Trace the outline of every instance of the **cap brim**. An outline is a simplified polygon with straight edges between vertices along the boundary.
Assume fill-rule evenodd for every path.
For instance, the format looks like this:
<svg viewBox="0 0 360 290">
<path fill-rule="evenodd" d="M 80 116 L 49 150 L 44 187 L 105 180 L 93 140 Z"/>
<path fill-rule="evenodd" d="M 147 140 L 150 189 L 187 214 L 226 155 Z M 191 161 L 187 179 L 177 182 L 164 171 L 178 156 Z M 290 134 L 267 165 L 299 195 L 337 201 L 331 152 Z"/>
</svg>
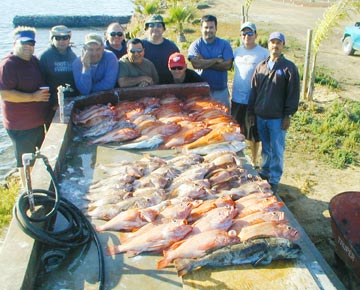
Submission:
<svg viewBox="0 0 360 290">
<path fill-rule="evenodd" d="M 28 42 L 29 41 L 36 42 L 33 38 L 27 37 L 21 37 L 16 40 L 18 40 L 22 42 Z"/>
<path fill-rule="evenodd" d="M 86 45 L 93 44 L 102 45 L 100 42 L 93 40 L 91 41 L 89 41 L 84 44 Z"/>
</svg>

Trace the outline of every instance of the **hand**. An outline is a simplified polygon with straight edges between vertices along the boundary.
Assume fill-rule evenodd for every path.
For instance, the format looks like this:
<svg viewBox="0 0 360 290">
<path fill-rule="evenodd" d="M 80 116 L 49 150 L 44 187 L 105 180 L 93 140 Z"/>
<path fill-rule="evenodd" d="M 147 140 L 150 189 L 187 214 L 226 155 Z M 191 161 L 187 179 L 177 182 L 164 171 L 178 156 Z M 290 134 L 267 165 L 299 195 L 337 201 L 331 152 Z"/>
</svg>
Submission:
<svg viewBox="0 0 360 290">
<path fill-rule="evenodd" d="M 85 69 L 90 69 L 91 62 L 90 61 L 90 53 L 86 50 L 84 49 L 81 57 L 81 61 Z"/>
<path fill-rule="evenodd" d="M 286 116 L 282 119 L 282 130 L 288 130 L 288 129 L 290 126 L 290 117 Z"/>
<path fill-rule="evenodd" d="M 31 101 L 34 102 L 48 102 L 50 95 L 50 93 L 48 91 L 44 90 L 39 90 L 31 94 Z"/>
</svg>

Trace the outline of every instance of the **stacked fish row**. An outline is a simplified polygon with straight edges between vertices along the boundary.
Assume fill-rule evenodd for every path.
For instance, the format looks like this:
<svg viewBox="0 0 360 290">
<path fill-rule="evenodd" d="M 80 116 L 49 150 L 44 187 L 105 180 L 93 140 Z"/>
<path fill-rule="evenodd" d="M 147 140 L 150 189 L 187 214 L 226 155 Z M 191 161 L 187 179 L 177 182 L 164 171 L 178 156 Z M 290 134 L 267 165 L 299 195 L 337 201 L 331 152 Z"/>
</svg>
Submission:
<svg viewBox="0 0 360 290">
<path fill-rule="evenodd" d="M 85 197 L 89 202 L 87 214 L 92 217 L 108 221 L 95 228 L 99 231 L 113 230 L 120 231 L 121 245 L 108 246 L 108 254 L 124 253 L 137 254 L 144 252 L 163 252 L 163 257 L 158 263 L 158 269 L 163 268 L 175 261 L 179 275 L 183 275 L 197 266 L 210 265 L 214 261 L 211 257 L 238 253 L 229 263 L 235 264 L 261 261 L 266 262 L 279 258 L 295 258 L 299 252 L 299 247 L 291 242 L 299 238 L 298 232 L 290 226 L 282 209 L 283 204 L 274 195 L 268 182 L 248 173 L 242 166 L 237 154 L 231 151 L 218 151 L 202 156 L 195 154 L 184 154 L 169 160 L 147 156 L 138 161 L 130 162 L 124 161 L 119 164 L 98 165 L 109 177 L 93 184 Z M 249 252 L 251 247 L 253 260 L 239 258 L 245 250 Z M 265 259 L 263 250 L 264 245 L 268 246 Z M 264 239 L 272 236 L 269 241 Z"/>
<path fill-rule="evenodd" d="M 159 147 L 165 149 L 179 147 L 194 148 L 205 145 L 227 141 L 243 141 L 244 137 L 240 132 L 240 127 L 230 116 L 226 107 L 221 103 L 212 101 L 207 97 L 195 96 L 182 100 L 171 94 L 160 98 L 145 97 L 135 101 L 122 101 L 115 105 L 107 105 L 97 104 L 73 113 L 72 119 L 78 130 L 81 137 L 90 139 L 89 143 L 94 144 L 116 142 L 122 142 L 117 148 L 122 149 L 151 149 Z"/>
</svg>

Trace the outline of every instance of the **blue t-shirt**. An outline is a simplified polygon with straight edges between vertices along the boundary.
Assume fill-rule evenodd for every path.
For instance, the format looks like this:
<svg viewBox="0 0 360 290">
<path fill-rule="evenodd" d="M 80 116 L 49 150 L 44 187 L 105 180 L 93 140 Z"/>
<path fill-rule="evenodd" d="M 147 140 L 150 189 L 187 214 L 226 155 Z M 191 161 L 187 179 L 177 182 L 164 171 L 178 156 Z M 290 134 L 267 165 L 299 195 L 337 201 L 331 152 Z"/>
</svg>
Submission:
<svg viewBox="0 0 360 290">
<path fill-rule="evenodd" d="M 152 44 L 149 40 L 145 39 L 142 40 L 144 46 L 145 52 L 144 57 L 150 60 L 154 64 L 159 76 L 159 84 L 167 84 L 172 83 L 172 76 L 168 68 L 168 60 L 170 55 L 176 52 L 180 52 L 178 48 L 175 43 L 165 38 L 164 38 L 162 43 L 158 44 Z"/>
<path fill-rule="evenodd" d="M 190 45 L 188 52 L 188 59 L 190 60 L 195 57 L 199 54 L 205 59 L 222 58 L 226 61 L 233 58 L 233 52 L 231 46 L 229 42 L 223 39 L 216 37 L 213 43 L 209 43 L 205 42 L 203 38 L 199 38 Z M 205 69 L 201 70 L 197 70 L 203 80 L 209 83 L 211 90 L 223 90 L 227 88 L 227 84 L 228 76 L 227 71 L 221 71 L 210 69 Z"/>
</svg>

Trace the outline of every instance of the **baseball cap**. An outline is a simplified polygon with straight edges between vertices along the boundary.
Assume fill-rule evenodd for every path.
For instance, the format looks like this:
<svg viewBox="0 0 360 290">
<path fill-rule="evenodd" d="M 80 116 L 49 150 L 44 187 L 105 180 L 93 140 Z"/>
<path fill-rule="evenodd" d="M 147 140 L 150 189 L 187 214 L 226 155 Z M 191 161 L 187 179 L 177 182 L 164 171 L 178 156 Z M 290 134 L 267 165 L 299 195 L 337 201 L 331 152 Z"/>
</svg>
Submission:
<svg viewBox="0 0 360 290">
<path fill-rule="evenodd" d="M 174 54 L 170 55 L 168 62 L 168 66 L 169 68 L 176 67 L 185 67 L 186 65 L 185 56 L 180 53 L 172 53 Z"/>
<path fill-rule="evenodd" d="M 19 31 L 19 32 L 15 34 L 15 39 L 20 41 L 23 42 L 31 41 L 35 43 L 35 32 L 30 30 L 26 30 L 24 31 Z"/>
<path fill-rule="evenodd" d="M 86 45 L 91 44 L 97 44 L 102 46 L 103 45 L 103 41 L 101 36 L 95 33 L 90 33 L 85 36 L 85 40 L 84 44 Z"/>
<path fill-rule="evenodd" d="M 162 16 L 157 14 L 151 16 L 146 20 L 145 25 L 145 29 L 147 28 L 150 23 L 162 23 L 162 24 L 165 30 L 165 24 Z"/>
<path fill-rule="evenodd" d="M 277 39 L 283 42 L 284 44 L 285 42 L 285 37 L 282 33 L 278 32 L 274 32 L 270 34 L 268 41 L 270 41 L 274 39 Z"/>
<path fill-rule="evenodd" d="M 256 31 L 257 29 L 256 30 L 256 25 L 254 23 L 250 22 L 246 22 L 241 25 L 241 29 L 240 29 L 241 31 L 246 28 L 248 28 L 252 30 L 252 31 Z"/>
<path fill-rule="evenodd" d="M 63 25 L 59 25 L 52 27 L 50 31 L 50 35 L 51 37 L 56 36 L 71 36 L 71 30 L 67 27 Z"/>
</svg>

